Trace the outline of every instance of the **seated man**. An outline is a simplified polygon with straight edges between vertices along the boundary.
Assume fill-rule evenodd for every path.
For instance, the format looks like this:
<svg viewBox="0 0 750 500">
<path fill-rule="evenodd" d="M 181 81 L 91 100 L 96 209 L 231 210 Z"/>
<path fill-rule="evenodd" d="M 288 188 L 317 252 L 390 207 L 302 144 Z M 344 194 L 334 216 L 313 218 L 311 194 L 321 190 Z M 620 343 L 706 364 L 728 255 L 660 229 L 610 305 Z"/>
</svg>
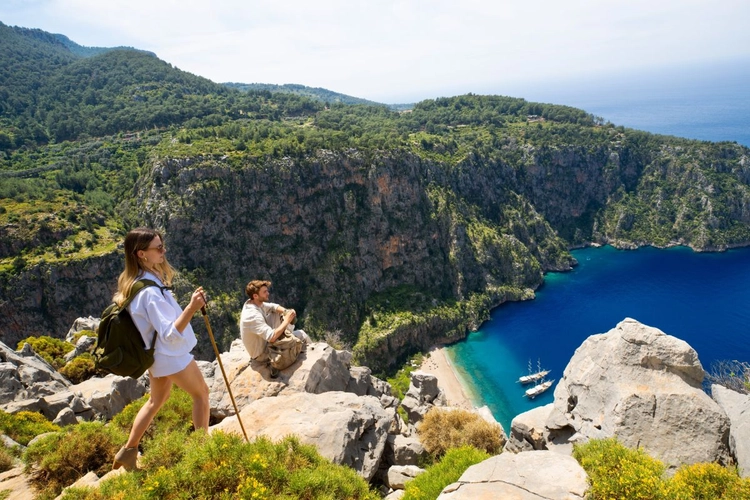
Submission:
<svg viewBox="0 0 750 500">
<path fill-rule="evenodd" d="M 268 346 L 282 336 L 287 329 L 291 330 L 291 325 L 296 317 L 296 312 L 292 309 L 287 309 L 275 303 L 268 302 L 270 281 L 254 280 L 247 284 L 245 292 L 249 298 L 245 303 L 242 310 L 240 320 L 240 331 L 242 340 L 252 360 L 257 364 L 265 365 L 269 363 Z M 310 340 L 309 336 L 302 330 L 293 330 L 292 334 L 307 344 Z M 278 376 L 278 371 L 271 366 L 271 378 Z"/>
</svg>

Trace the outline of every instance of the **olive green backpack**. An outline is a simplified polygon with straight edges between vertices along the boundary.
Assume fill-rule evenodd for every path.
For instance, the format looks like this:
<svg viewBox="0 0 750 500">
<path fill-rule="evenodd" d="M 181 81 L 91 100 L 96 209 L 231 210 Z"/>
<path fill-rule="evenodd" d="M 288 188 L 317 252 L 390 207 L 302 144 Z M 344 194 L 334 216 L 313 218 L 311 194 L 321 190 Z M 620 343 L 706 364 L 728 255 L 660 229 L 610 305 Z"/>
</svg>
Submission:
<svg viewBox="0 0 750 500">
<path fill-rule="evenodd" d="M 117 375 L 138 378 L 154 363 L 154 347 L 158 332 L 154 331 L 150 349 L 146 349 L 141 335 L 127 309 L 130 303 L 141 290 L 151 286 L 156 286 L 163 290 L 167 287 L 162 287 L 152 280 L 139 280 L 134 283 L 128 297 L 121 307 L 113 302 L 103 311 L 100 324 L 97 329 L 98 340 L 93 355 L 96 367 Z"/>
</svg>

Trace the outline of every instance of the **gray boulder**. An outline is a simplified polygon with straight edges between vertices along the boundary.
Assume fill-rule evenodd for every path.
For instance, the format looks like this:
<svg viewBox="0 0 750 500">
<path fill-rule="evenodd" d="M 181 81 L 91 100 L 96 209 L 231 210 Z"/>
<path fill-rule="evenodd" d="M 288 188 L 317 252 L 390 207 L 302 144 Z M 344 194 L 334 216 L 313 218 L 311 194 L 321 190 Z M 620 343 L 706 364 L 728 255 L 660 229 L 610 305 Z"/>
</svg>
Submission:
<svg viewBox="0 0 750 500">
<path fill-rule="evenodd" d="M 92 336 L 82 335 L 78 340 L 73 350 L 69 352 L 65 355 L 65 359 L 66 363 L 79 356 L 84 353 L 93 351 L 97 341 L 97 338 Z"/>
<path fill-rule="evenodd" d="M 555 390 L 553 408 L 545 425 L 551 433 L 568 433 L 573 441 L 616 436 L 623 444 L 631 448 L 643 447 L 647 453 L 665 462 L 670 469 L 697 462 L 727 462 L 729 458 L 728 447 L 729 421 L 724 412 L 702 389 L 704 372 L 695 351 L 684 341 L 628 318 L 607 333 L 589 337 L 576 351 Z"/>
<path fill-rule="evenodd" d="M 357 396 L 351 393 L 333 391 L 322 394 L 300 392 L 258 399 L 246 405 L 240 412 L 242 423 L 250 439 L 264 434 L 275 442 L 290 434 L 298 436 L 301 442 L 316 446 L 321 454 L 336 463 L 350 466 L 369 481 L 376 473 L 386 445 L 387 431 L 395 414 L 394 409 L 384 409 L 377 398 L 370 396 Z M 210 428 L 210 432 L 220 431 L 236 433 L 242 437 L 242 430 L 235 415 Z"/>
<path fill-rule="evenodd" d="M 546 451 L 530 451 L 516 454 L 503 453 L 468 468 L 456 483 L 447 486 L 437 498 L 441 500 L 511 499 L 516 500 L 583 500 L 588 488 L 587 475 L 575 459 L 569 456 Z"/>
<path fill-rule="evenodd" d="M 546 442 L 546 422 L 553 408 L 553 403 L 547 405 L 538 407 L 518 415 L 512 420 L 510 434 L 503 451 L 517 453 L 524 451 L 543 450 L 547 449 Z"/>
<path fill-rule="evenodd" d="M 711 388 L 713 398 L 726 413 L 731 423 L 729 438 L 730 450 L 737 463 L 739 473 L 741 477 L 750 477 L 750 395 L 742 394 L 719 385 L 714 384 Z"/>
<path fill-rule="evenodd" d="M 405 466 L 394 465 L 388 469 L 386 480 L 386 485 L 390 488 L 396 490 L 403 490 L 406 484 L 417 476 L 425 472 L 425 470 L 414 465 L 403 465 Z"/>
<path fill-rule="evenodd" d="M 73 337 L 78 333 L 85 330 L 95 332 L 100 322 L 100 318 L 95 318 L 90 316 L 88 317 L 80 317 L 76 319 L 66 335 L 65 340 L 68 342 L 72 342 Z"/>
<path fill-rule="evenodd" d="M 63 409 L 68 408 L 72 409 L 76 413 L 86 414 L 90 409 L 85 403 L 70 390 L 66 389 L 50 395 L 11 402 L 4 405 L 5 412 L 13 414 L 23 411 L 28 411 L 42 413 L 48 420 L 53 421 Z"/>
<path fill-rule="evenodd" d="M 54 424 L 62 427 L 68 425 L 73 425 L 78 423 L 75 412 L 69 407 L 64 407 L 58 414 L 53 421 Z"/>
<path fill-rule="evenodd" d="M 418 370 L 411 373 L 410 384 L 409 388 L 401 404 L 407 414 L 410 425 L 414 425 L 421 421 L 429 410 L 435 406 L 445 406 L 446 402 L 444 394 L 438 387 L 438 379 L 433 375 Z"/>
<path fill-rule="evenodd" d="M 0 380 L 3 384 L 0 388 L 0 408 L 7 409 L 10 403 L 28 400 L 36 400 L 66 390 L 70 386 L 70 382 L 41 357 L 36 354 L 28 343 L 19 351 L 15 351 L 0 341 Z M 55 418 L 56 414 L 50 418 Z"/>
<path fill-rule="evenodd" d="M 300 392 L 315 394 L 334 391 L 345 391 L 349 389 L 376 397 L 380 400 L 382 406 L 395 406 L 394 398 L 390 396 L 390 387 L 385 383 L 370 375 L 367 370 L 353 370 L 357 380 L 352 380 L 350 352 L 337 350 L 324 343 L 312 343 L 302 352 L 296 362 L 282 371 L 276 379 L 271 379 L 268 367 L 251 362 L 250 358 L 240 340 L 235 340 L 232 344 L 229 352 L 221 353 L 222 363 L 236 403 L 240 410 L 251 402 L 264 398 Z M 211 415 L 219 420 L 235 413 L 220 369 L 215 365 L 213 379 L 209 381 L 211 411 Z M 203 367 L 204 374 L 209 371 L 209 367 Z"/>
<path fill-rule="evenodd" d="M 427 453 L 419 439 L 415 437 L 410 437 L 399 434 L 390 434 L 387 438 L 386 448 L 384 458 L 389 465 L 417 465 L 421 459 L 425 457 Z"/>
<path fill-rule="evenodd" d="M 384 498 L 384 500 L 399 500 L 405 495 L 405 491 L 403 490 L 394 490 L 387 494 Z"/>
<path fill-rule="evenodd" d="M 136 379 L 110 374 L 102 378 L 97 376 L 70 387 L 70 390 L 78 394 L 87 407 L 92 408 L 97 418 L 109 420 L 120 412 L 131 402 L 147 394 L 146 376 Z"/>
</svg>

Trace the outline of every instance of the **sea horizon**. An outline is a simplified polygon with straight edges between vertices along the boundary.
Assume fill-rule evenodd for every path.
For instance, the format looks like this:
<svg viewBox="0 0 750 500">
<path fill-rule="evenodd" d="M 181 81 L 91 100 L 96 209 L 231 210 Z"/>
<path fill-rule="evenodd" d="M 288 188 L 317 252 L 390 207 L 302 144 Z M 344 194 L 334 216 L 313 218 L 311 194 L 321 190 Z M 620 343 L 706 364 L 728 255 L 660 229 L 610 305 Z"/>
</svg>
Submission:
<svg viewBox="0 0 750 500">
<path fill-rule="evenodd" d="M 498 92 L 536 102 L 543 102 L 576 107 L 615 125 L 654 133 L 691 139 L 718 142 L 729 141 L 750 147 L 750 128 L 747 124 L 750 113 L 750 61 L 745 59 L 688 65 L 682 65 L 600 75 L 585 78 L 539 82 L 505 88 L 487 87 L 487 92 Z"/>
</svg>

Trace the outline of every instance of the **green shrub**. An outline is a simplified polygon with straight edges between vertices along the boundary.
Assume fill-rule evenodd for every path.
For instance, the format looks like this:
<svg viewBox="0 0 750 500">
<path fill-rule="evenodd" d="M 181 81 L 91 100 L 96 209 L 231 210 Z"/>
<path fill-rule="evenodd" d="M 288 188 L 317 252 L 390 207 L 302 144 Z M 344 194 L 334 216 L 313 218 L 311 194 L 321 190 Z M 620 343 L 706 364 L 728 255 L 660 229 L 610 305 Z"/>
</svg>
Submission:
<svg viewBox="0 0 750 500">
<path fill-rule="evenodd" d="M 84 353 L 64 365 L 59 371 L 63 375 L 69 379 L 72 383 L 77 384 L 91 378 L 96 375 L 98 370 L 96 369 L 93 358 L 90 353 Z"/>
<path fill-rule="evenodd" d="M 680 467 L 668 484 L 668 498 L 676 500 L 738 500 L 750 498 L 750 479 L 741 479 L 735 469 L 726 468 L 714 463 L 700 463 Z"/>
<path fill-rule="evenodd" d="M 736 470 L 723 467 L 717 464 L 699 463 L 680 467 L 671 479 L 664 478 L 665 466 L 659 461 L 650 457 L 641 450 L 632 450 L 619 443 L 616 438 L 593 440 L 581 445 L 575 445 L 573 455 L 579 462 L 588 475 L 590 484 L 589 497 L 593 500 L 638 500 L 642 499 L 661 500 L 744 500 L 750 498 L 750 479 L 741 479 Z"/>
<path fill-rule="evenodd" d="M 149 445 L 149 441 L 153 439 L 159 434 L 170 433 L 174 431 L 179 431 L 184 434 L 192 428 L 192 399 L 187 392 L 175 387 L 172 391 L 169 398 L 158 412 L 144 435 L 143 449 L 146 450 Z M 123 410 L 112 419 L 112 425 L 124 432 L 128 433 L 139 410 L 150 399 L 148 394 L 126 406 Z"/>
<path fill-rule="evenodd" d="M 464 410 L 446 410 L 436 407 L 427 413 L 417 429 L 420 440 L 427 451 L 435 457 L 443 456 L 448 449 L 468 445 L 491 454 L 498 454 L 503 446 L 501 426 L 486 421 L 478 414 Z"/>
<path fill-rule="evenodd" d="M 209 435 L 203 432 L 196 432 L 183 439 L 183 458 L 170 467 L 165 465 L 155 466 L 156 462 L 169 463 L 169 459 L 156 459 L 139 474 L 122 475 L 104 482 L 98 491 L 81 488 L 68 490 L 63 498 L 67 500 L 142 499 L 213 498 L 230 499 L 330 499 L 375 500 L 379 497 L 355 471 L 348 467 L 335 465 L 319 455 L 313 446 L 303 445 L 294 437 L 289 437 L 275 444 L 263 437 L 251 443 L 246 443 L 237 435 L 215 432 Z M 149 454 L 156 455 L 158 447 L 153 445 Z"/>
<path fill-rule="evenodd" d="M 77 344 L 81 337 L 86 336 L 94 338 L 97 338 L 97 334 L 95 331 L 89 330 L 82 330 L 76 333 L 75 333 L 72 339 L 72 344 L 75 345 Z"/>
<path fill-rule="evenodd" d="M 642 449 L 632 450 L 626 447 L 614 438 L 609 439 L 593 440 L 581 445 L 575 445 L 573 455 L 588 475 L 591 486 L 589 493 L 592 499 L 596 500 L 605 499 L 666 499 L 666 483 L 662 478 L 665 468 L 663 463 L 647 455 Z"/>
<path fill-rule="evenodd" d="M 14 458 L 8 449 L 4 446 L 0 446 L 0 473 L 9 470 L 13 468 L 14 462 Z"/>
<path fill-rule="evenodd" d="M 405 493 L 401 500 L 435 500 L 446 486 L 457 481 L 460 477 L 470 466 L 488 459 L 491 455 L 484 451 L 468 446 L 463 446 L 448 450 L 440 461 L 434 465 L 427 468 L 425 472 L 421 474 L 405 485 Z"/>
<path fill-rule="evenodd" d="M 42 496 L 56 496 L 66 487 L 90 471 L 94 471 L 99 477 L 110 471 L 114 456 L 127 437 L 122 431 L 113 426 L 106 426 L 100 422 L 86 422 L 74 426 L 70 426 L 60 432 L 41 438 L 28 447 L 23 457 L 26 467 L 26 473 L 30 475 L 32 484 L 37 488 Z"/>
<path fill-rule="evenodd" d="M 18 343 L 17 350 L 21 350 L 26 343 L 30 344 L 36 354 L 37 354 L 51 365 L 57 369 L 61 368 L 65 364 L 64 357 L 66 354 L 74 349 L 73 345 L 65 341 L 47 336 L 41 336 L 37 337 L 32 337 L 22 340 Z"/>
<path fill-rule="evenodd" d="M 60 429 L 58 426 L 47 420 L 44 416 L 39 413 L 26 411 L 22 411 L 15 414 L 10 414 L 0 409 L 0 430 L 12 439 L 22 445 L 26 446 L 30 440 L 39 435 L 48 432 L 54 432 Z"/>
<path fill-rule="evenodd" d="M 393 396 L 397 397 L 402 401 L 410 385 L 410 379 L 411 373 L 420 367 L 424 358 L 421 353 L 414 356 L 392 377 L 385 380 L 391 385 Z"/>
</svg>

